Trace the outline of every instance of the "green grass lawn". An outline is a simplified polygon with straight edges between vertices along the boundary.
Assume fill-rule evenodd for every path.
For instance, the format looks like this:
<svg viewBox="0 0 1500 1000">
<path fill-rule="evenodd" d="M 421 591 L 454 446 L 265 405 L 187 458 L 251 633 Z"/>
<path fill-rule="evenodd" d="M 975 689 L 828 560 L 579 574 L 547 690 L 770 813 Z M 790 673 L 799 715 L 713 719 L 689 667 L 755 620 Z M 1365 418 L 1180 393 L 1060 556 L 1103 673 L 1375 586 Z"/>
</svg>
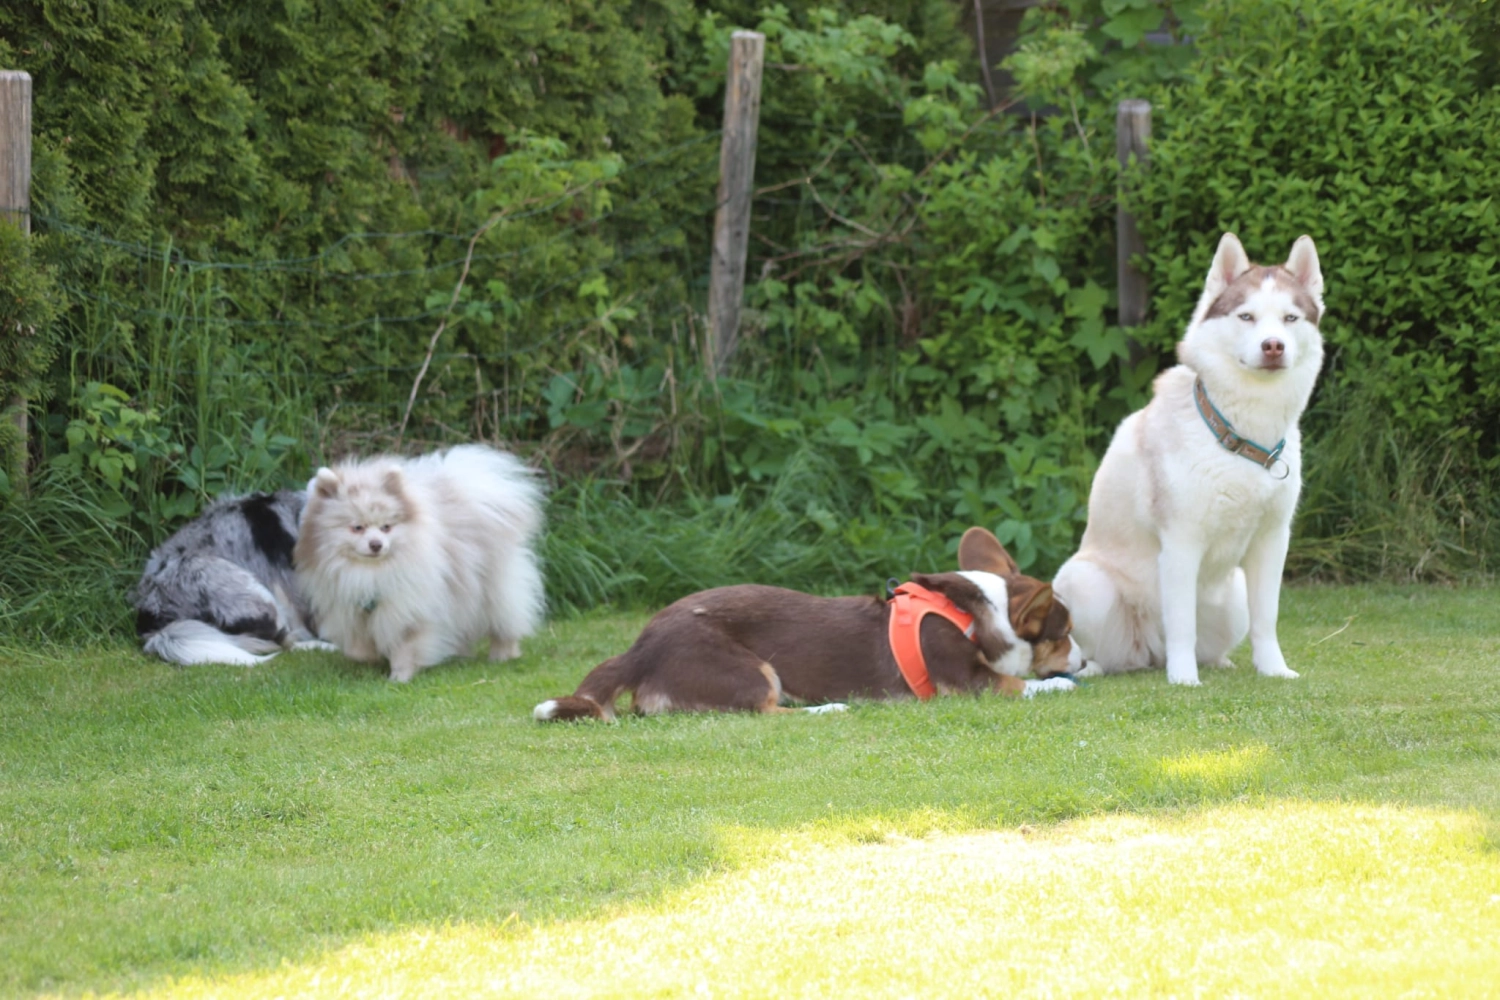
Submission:
<svg viewBox="0 0 1500 1000">
<path fill-rule="evenodd" d="M 1161 671 L 1093 681 L 1077 692 L 1022 702 L 993 698 L 859 705 L 841 716 L 684 716 L 550 727 L 531 721 L 533 704 L 570 690 L 595 662 L 626 647 L 646 616 L 605 614 L 554 624 L 515 665 L 468 662 L 433 669 L 404 687 L 330 654 L 291 654 L 259 668 L 172 669 L 127 647 L 0 651 L 0 995 L 132 993 L 149 996 L 716 996 L 1497 995 L 1500 977 L 1500 590 L 1290 589 L 1283 598 L 1282 642 L 1300 681 L 1265 681 L 1248 668 L 1205 671 L 1202 689 L 1169 688 Z"/>
</svg>

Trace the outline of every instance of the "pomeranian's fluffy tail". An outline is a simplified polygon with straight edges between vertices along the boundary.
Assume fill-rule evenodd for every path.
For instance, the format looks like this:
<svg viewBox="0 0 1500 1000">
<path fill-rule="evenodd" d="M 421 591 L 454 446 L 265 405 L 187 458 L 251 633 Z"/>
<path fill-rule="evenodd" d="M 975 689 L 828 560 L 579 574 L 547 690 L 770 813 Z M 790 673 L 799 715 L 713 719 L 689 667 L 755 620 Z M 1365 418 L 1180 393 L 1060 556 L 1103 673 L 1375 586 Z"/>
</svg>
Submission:
<svg viewBox="0 0 1500 1000">
<path fill-rule="evenodd" d="M 515 542 L 528 543 L 542 528 L 543 486 L 537 474 L 516 456 L 481 444 L 469 444 L 452 447 L 438 456 L 442 471 L 491 517 L 512 534 Z M 419 474 L 427 469 L 419 461 L 411 467 Z"/>
<path fill-rule="evenodd" d="M 228 634 L 204 622 L 186 619 L 172 622 L 146 637 L 143 650 L 170 662 L 186 666 L 212 663 L 251 666 L 264 662 L 282 648 L 277 642 L 256 636 Z"/>
<path fill-rule="evenodd" d="M 573 695 L 549 700 L 537 705 L 532 713 L 535 721 L 569 721 L 588 718 L 611 721 L 615 718 L 614 703 L 621 693 L 634 687 L 632 672 L 624 656 L 616 656 L 605 661 L 588 674 Z"/>
</svg>

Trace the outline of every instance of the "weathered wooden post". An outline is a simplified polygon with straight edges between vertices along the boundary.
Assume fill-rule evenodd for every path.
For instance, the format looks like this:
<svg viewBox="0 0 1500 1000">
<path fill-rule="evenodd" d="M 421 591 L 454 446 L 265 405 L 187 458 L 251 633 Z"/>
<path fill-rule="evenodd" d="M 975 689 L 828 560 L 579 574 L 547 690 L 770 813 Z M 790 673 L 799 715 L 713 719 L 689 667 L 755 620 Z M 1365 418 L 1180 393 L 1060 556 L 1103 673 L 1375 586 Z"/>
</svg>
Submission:
<svg viewBox="0 0 1500 1000">
<path fill-rule="evenodd" d="M 18 71 L 0 71 L 0 216 L 15 224 L 29 235 L 30 229 L 29 194 L 31 167 L 31 115 L 32 81 L 29 73 Z"/>
<path fill-rule="evenodd" d="M 1145 247 L 1134 218 L 1125 207 L 1123 195 L 1128 183 L 1127 171 L 1146 169 L 1149 158 L 1148 149 L 1151 127 L 1151 104 L 1144 100 L 1129 99 L 1121 101 L 1117 108 L 1116 142 L 1118 159 L 1121 169 L 1117 206 L 1117 265 L 1119 322 L 1122 327 L 1136 327 L 1144 322 L 1149 302 L 1149 289 L 1145 275 L 1131 264 L 1131 256 L 1145 253 Z M 1131 342 L 1131 363 L 1136 361 L 1137 347 Z"/>
<path fill-rule="evenodd" d="M 28 73 L 20 71 L 0 71 L 0 218 L 19 227 L 25 235 L 30 233 L 31 125 L 32 81 Z M 28 425 L 27 401 L 17 394 L 6 401 L 6 414 L 15 426 L 17 438 L 11 463 L 15 476 L 13 487 L 23 493 L 26 489 Z M 0 331 L 0 336 L 18 336 L 17 330 Z"/>
<path fill-rule="evenodd" d="M 760 32 L 735 31 L 731 40 L 720 156 L 720 177 L 714 228 L 708 309 L 710 366 L 715 377 L 726 371 L 737 345 L 747 257 L 765 38 Z"/>
</svg>

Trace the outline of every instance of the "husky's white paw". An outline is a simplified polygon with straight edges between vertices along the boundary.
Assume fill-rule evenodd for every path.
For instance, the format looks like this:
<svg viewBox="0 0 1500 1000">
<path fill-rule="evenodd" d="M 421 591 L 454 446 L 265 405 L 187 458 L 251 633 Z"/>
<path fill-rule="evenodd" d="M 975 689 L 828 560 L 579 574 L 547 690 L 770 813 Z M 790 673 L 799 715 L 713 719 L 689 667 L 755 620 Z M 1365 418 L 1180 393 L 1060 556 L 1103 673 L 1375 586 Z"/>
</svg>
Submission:
<svg viewBox="0 0 1500 1000">
<path fill-rule="evenodd" d="M 1169 668 L 1167 672 L 1167 679 L 1170 684 L 1193 687 L 1202 685 L 1197 670 L 1175 672 Z"/>
<path fill-rule="evenodd" d="M 848 707 L 845 703 L 829 703 L 825 704 L 805 707 L 802 711 L 812 714 L 823 714 L 846 711 Z"/>
<path fill-rule="evenodd" d="M 318 639 L 313 639 L 295 642 L 290 649 L 297 651 L 311 651 L 338 652 L 339 647 L 333 643 Z"/>
<path fill-rule="evenodd" d="M 1041 693 L 1068 691 L 1075 690 L 1078 686 L 1071 678 L 1058 676 L 1042 680 L 1026 679 L 1022 695 L 1026 699 Z"/>
<path fill-rule="evenodd" d="M 1214 661 L 1207 663 L 1207 666 L 1218 669 L 1233 669 L 1236 665 L 1227 655 Z"/>
<path fill-rule="evenodd" d="M 1299 674 L 1288 667 L 1279 649 L 1274 644 L 1261 655 L 1254 656 L 1253 660 L 1258 673 L 1266 677 L 1297 678 Z"/>
</svg>

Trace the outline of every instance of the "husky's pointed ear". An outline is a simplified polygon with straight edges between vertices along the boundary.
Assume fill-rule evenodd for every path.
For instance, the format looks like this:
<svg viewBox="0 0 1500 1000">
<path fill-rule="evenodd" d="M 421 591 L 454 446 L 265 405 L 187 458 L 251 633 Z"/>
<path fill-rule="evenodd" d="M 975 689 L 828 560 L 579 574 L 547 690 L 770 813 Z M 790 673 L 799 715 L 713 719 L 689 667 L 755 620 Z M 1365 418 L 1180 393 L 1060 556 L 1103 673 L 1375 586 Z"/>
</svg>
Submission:
<svg viewBox="0 0 1500 1000">
<path fill-rule="evenodd" d="M 404 476 L 400 466 L 392 466 L 385 474 L 382 480 L 382 487 L 385 492 L 393 496 L 401 496 L 404 491 Z"/>
<path fill-rule="evenodd" d="M 327 467 L 321 467 L 310 482 L 308 489 L 309 496 L 315 496 L 325 499 L 331 499 L 338 495 L 341 485 L 341 480 L 337 473 Z"/>
<path fill-rule="evenodd" d="M 1211 265 L 1206 284 L 1206 294 L 1211 289 L 1213 298 L 1241 275 L 1250 269 L 1252 265 L 1242 245 L 1235 234 L 1226 232 L 1221 238 Z"/>
<path fill-rule="evenodd" d="M 1014 560 L 995 536 L 983 527 L 970 527 L 962 537 L 958 550 L 959 568 L 966 571 L 983 571 L 1006 577 L 1018 574 L 1019 568 Z"/>
<path fill-rule="evenodd" d="M 1323 283 L 1317 251 L 1311 237 L 1304 234 L 1295 241 L 1285 265 L 1286 269 L 1321 303 Z"/>
</svg>

